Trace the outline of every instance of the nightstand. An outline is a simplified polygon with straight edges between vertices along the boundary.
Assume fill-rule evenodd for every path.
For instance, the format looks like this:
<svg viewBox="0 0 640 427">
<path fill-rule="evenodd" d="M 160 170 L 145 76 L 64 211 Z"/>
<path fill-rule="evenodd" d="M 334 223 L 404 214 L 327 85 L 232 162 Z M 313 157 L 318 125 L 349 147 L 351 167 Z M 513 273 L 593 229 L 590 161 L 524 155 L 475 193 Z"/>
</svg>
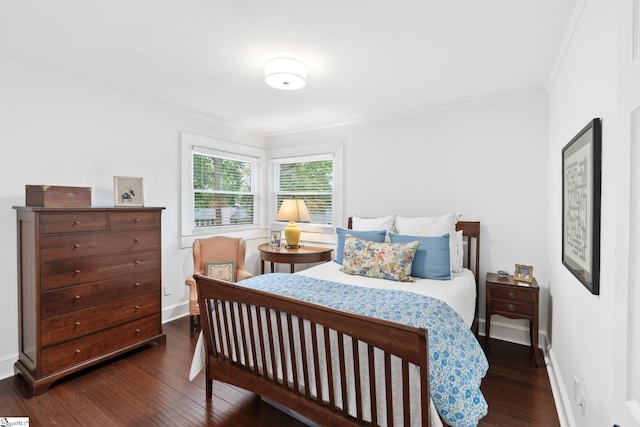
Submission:
<svg viewBox="0 0 640 427">
<path fill-rule="evenodd" d="M 271 272 L 274 273 L 274 263 L 285 263 L 290 264 L 290 272 L 294 273 L 296 263 L 313 263 L 330 261 L 333 248 L 306 246 L 301 246 L 297 248 L 286 248 L 282 246 L 274 249 L 267 243 L 258 246 L 260 253 L 261 261 L 261 274 L 264 274 L 264 262 L 267 261 L 271 263 Z"/>
<path fill-rule="evenodd" d="M 485 347 L 489 352 L 489 344 L 491 316 L 495 314 L 514 319 L 524 319 L 529 320 L 530 338 L 536 366 L 545 366 L 544 360 L 540 356 L 540 352 L 538 348 L 539 308 L 539 287 L 535 278 L 529 283 L 514 281 L 514 276 L 501 277 L 495 273 L 487 273 L 486 280 L 486 316 Z"/>
</svg>

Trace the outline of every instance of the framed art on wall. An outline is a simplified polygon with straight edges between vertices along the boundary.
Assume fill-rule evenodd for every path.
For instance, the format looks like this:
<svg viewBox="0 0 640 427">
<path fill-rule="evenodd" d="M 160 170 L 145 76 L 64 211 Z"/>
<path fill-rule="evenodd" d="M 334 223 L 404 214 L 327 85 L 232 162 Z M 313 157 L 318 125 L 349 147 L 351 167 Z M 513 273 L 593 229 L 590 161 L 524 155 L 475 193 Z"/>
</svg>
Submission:
<svg viewBox="0 0 640 427">
<path fill-rule="evenodd" d="M 114 203 L 116 207 L 140 207 L 144 206 L 143 183 L 143 178 L 137 177 L 114 176 Z"/>
<path fill-rule="evenodd" d="M 576 135 L 562 150 L 562 263 L 592 294 L 599 295 L 601 190 L 601 167 L 602 139 L 601 122 L 600 118 L 595 118 Z"/>
</svg>

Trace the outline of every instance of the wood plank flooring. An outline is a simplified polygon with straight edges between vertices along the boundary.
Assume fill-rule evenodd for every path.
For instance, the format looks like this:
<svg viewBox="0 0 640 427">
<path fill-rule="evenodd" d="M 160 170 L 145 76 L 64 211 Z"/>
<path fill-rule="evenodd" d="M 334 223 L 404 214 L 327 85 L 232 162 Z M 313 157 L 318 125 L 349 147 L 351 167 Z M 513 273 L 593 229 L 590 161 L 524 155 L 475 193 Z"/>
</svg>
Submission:
<svg viewBox="0 0 640 427">
<path fill-rule="evenodd" d="M 191 383 L 187 379 L 196 338 L 190 338 L 188 317 L 164 325 L 168 345 L 159 348 L 148 347 L 94 367 L 56 382 L 46 394 L 32 398 L 28 397 L 26 385 L 21 377 L 12 377 L 0 381 L 0 417 L 13 416 L 28 416 L 32 427 L 58 425 L 71 426 L 222 426 L 297 427 L 303 424 L 265 403 L 253 394 L 221 383 L 214 382 L 214 395 L 211 403 L 205 400 L 205 379 L 202 373 Z M 480 421 L 480 426 L 560 426 L 545 368 L 534 368 L 529 347 L 492 340 L 489 355 L 490 369 L 482 384 L 482 389 L 489 406 L 489 414 Z"/>
</svg>

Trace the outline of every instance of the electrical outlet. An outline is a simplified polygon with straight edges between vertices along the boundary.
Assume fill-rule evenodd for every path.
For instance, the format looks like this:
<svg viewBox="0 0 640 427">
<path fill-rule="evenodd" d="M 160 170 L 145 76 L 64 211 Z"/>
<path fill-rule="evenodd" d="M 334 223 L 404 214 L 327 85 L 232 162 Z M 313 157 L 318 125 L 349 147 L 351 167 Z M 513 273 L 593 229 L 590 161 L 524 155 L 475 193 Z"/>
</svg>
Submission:
<svg viewBox="0 0 640 427">
<path fill-rule="evenodd" d="M 586 396 L 584 392 L 585 391 L 580 391 L 580 398 L 579 405 L 581 408 L 582 415 L 585 416 L 586 412 Z"/>
<path fill-rule="evenodd" d="M 165 284 L 164 287 L 164 295 L 167 296 L 172 294 L 173 289 L 171 284 Z"/>
</svg>

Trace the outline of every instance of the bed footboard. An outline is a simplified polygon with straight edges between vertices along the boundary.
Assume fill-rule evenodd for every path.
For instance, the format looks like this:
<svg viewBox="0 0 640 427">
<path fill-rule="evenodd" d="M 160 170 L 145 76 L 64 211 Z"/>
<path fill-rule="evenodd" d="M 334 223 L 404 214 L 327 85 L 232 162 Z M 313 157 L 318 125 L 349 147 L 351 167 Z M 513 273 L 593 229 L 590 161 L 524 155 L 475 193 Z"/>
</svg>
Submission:
<svg viewBox="0 0 640 427">
<path fill-rule="evenodd" d="M 328 308 L 202 276 L 196 275 L 206 353 L 206 394 L 210 400 L 214 380 L 232 384 L 277 402 L 320 425 L 429 425 L 429 393 L 427 330 Z"/>
</svg>

